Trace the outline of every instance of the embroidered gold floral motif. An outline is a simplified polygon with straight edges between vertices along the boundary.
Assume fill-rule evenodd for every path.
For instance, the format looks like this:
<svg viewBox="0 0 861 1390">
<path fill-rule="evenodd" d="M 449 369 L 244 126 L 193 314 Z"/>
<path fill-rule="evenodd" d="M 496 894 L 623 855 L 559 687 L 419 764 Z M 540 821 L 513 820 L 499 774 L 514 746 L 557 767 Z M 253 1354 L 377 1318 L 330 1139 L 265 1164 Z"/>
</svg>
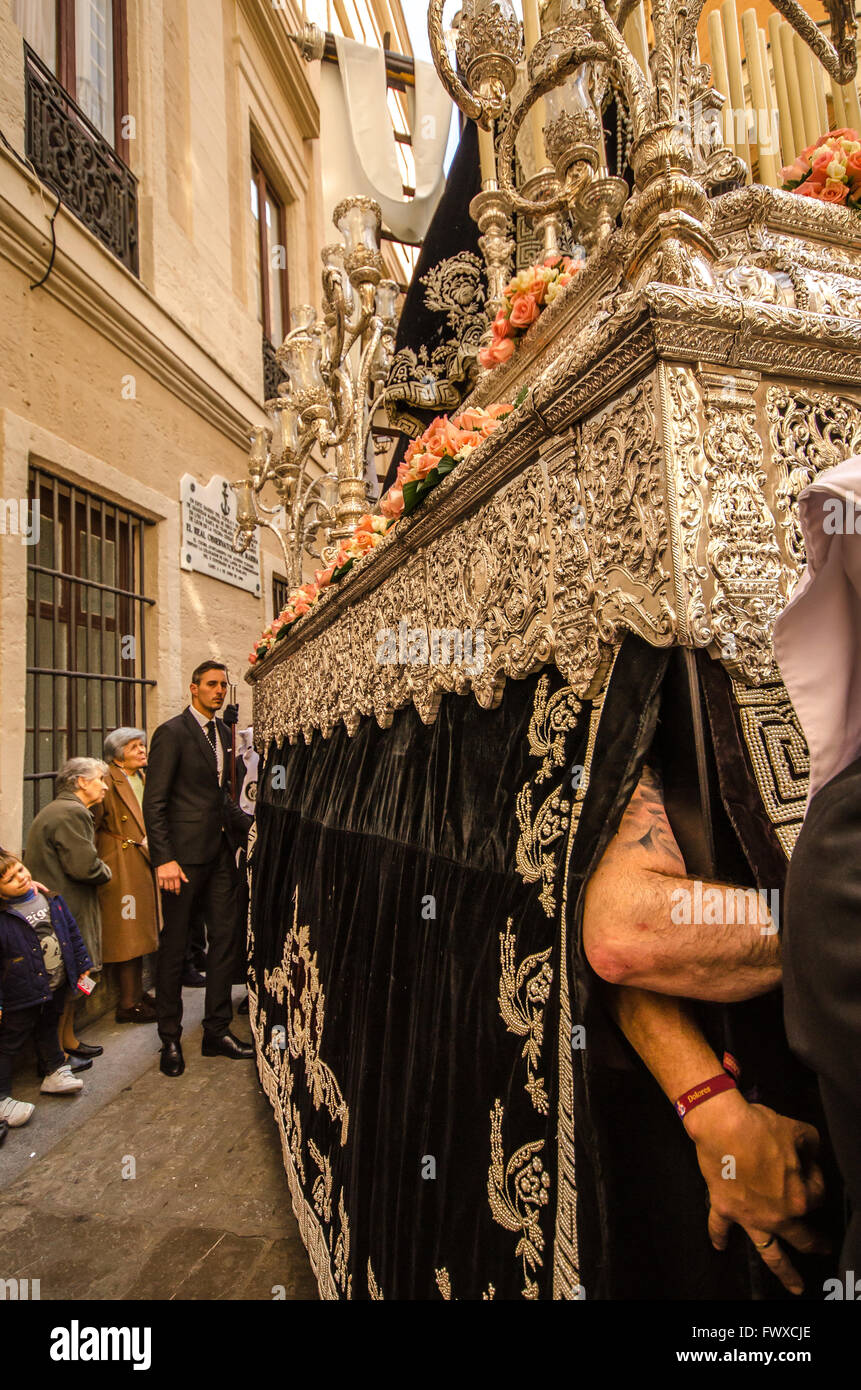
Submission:
<svg viewBox="0 0 861 1390">
<path fill-rule="evenodd" d="M 575 727 L 582 706 L 570 686 L 564 686 L 548 698 L 549 678 L 542 674 L 536 686 L 532 714 L 528 729 L 528 742 L 531 755 L 544 759 L 534 779 L 535 783 L 539 784 L 547 779 L 555 768 L 563 765 L 565 759 L 566 733 Z"/>
<path fill-rule="evenodd" d="M 457 1301 L 452 1299 L 452 1293 L 449 1272 L 444 1268 L 435 1271 L 435 1279 L 440 1292 L 444 1300 L 449 1301 Z M 488 1283 L 488 1289 L 482 1295 L 482 1301 L 493 1301 L 495 1294 L 495 1287 L 492 1283 Z"/>
<path fill-rule="evenodd" d="M 488 1175 L 488 1198 L 494 1219 L 507 1230 L 521 1233 L 514 1253 L 523 1263 L 524 1286 L 522 1292 L 525 1298 L 533 1300 L 539 1297 L 539 1284 L 529 1276 L 544 1263 L 541 1255 L 546 1242 L 540 1225 L 540 1210 L 548 1203 L 551 1180 L 539 1155 L 544 1146 L 544 1140 L 533 1141 L 520 1147 L 506 1164 L 502 1139 L 503 1106 L 498 1098 L 491 1113 L 491 1163 Z"/>
<path fill-rule="evenodd" d="M 532 787 L 527 783 L 517 795 L 515 810 L 521 831 L 516 848 L 516 867 L 525 883 L 543 882 L 539 898 L 547 917 L 553 917 L 556 905 L 554 886 L 556 871 L 556 854 L 553 848 L 564 834 L 568 826 L 570 803 L 562 794 L 561 788 L 557 788 L 544 802 L 533 819 Z"/>
<path fill-rule="evenodd" d="M 369 1257 L 367 1267 L 368 1289 L 371 1300 L 376 1301 L 384 1301 L 384 1296 L 379 1287 L 373 1271 L 370 1258 Z"/>
<path fill-rule="evenodd" d="M 310 950 L 310 927 L 298 924 L 298 885 L 293 894 L 294 919 L 292 927 L 285 941 L 282 965 L 264 973 L 264 987 L 280 1003 L 286 994 L 287 1005 L 286 1034 L 290 1055 L 295 1058 L 304 1057 L 308 1085 L 315 1109 L 325 1105 L 332 1119 L 341 1122 L 341 1146 L 346 1143 L 350 1113 L 333 1071 L 321 1059 L 320 1054 L 325 1017 L 325 997 L 317 963 L 317 953 Z M 301 972 L 303 982 L 300 989 L 295 982 Z"/>
<path fill-rule="evenodd" d="M 314 1207 L 321 1219 L 330 1224 L 332 1220 L 332 1185 L 333 1181 L 331 1165 L 327 1157 L 321 1154 L 313 1140 L 309 1138 L 308 1143 L 308 1151 L 320 1171 L 312 1186 L 312 1196 Z"/>
<path fill-rule="evenodd" d="M 526 1039 L 521 1054 L 527 1061 L 527 1077 L 525 1088 L 536 1110 L 545 1116 L 549 1111 L 549 1100 L 541 1077 L 537 1075 L 543 1039 L 544 1011 L 553 979 L 553 971 L 549 961 L 552 948 L 526 957 L 518 967 L 515 962 L 516 937 L 512 930 L 512 919 L 508 917 L 505 933 L 500 933 L 500 961 L 499 1010 L 508 1031 Z"/>
<path fill-rule="evenodd" d="M 348 1300 L 352 1297 L 352 1277 L 349 1273 L 350 1237 L 349 1221 L 344 1204 L 343 1189 L 339 1195 L 338 1212 L 341 1229 L 336 1240 L 334 1248 L 334 1272 L 336 1282 Z"/>
</svg>

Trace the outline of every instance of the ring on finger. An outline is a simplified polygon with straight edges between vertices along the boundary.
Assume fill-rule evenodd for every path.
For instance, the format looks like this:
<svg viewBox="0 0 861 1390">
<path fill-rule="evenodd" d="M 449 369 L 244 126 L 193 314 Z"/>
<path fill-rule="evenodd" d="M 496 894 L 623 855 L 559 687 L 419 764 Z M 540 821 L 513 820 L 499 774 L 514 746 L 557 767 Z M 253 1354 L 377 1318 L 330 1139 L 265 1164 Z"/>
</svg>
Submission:
<svg viewBox="0 0 861 1390">
<path fill-rule="evenodd" d="M 772 1234 L 763 1242 L 754 1241 L 755 1248 L 761 1251 L 769 1248 L 774 1243 L 775 1239 L 774 1233 Z"/>
</svg>

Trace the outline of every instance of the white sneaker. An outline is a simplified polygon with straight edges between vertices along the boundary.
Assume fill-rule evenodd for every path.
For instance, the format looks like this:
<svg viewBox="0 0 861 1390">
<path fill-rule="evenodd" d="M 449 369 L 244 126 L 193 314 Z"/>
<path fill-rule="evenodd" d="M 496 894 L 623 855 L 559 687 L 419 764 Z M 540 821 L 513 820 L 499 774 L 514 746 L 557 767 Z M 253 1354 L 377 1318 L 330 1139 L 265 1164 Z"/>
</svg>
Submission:
<svg viewBox="0 0 861 1390">
<path fill-rule="evenodd" d="M 9 1097 L 0 1102 L 0 1121 L 5 1121 L 10 1128 L 24 1126 L 30 1119 L 35 1108 L 31 1103 L 19 1102 Z"/>
<path fill-rule="evenodd" d="M 44 1078 L 40 1089 L 43 1094 L 69 1094 L 78 1092 L 83 1089 L 83 1082 L 72 1074 L 70 1066 L 66 1063 Z"/>
</svg>

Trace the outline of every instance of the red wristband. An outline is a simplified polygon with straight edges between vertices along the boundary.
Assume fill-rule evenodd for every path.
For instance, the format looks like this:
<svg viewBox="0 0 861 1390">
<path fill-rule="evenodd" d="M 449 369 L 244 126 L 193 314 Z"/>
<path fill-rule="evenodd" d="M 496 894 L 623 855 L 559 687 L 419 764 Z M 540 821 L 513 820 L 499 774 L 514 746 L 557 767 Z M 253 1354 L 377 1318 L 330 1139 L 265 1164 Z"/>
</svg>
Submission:
<svg viewBox="0 0 861 1390">
<path fill-rule="evenodd" d="M 722 1072 L 681 1095 L 675 1102 L 675 1107 L 680 1118 L 684 1118 L 689 1111 L 710 1098 L 728 1090 L 736 1088 L 736 1082 L 732 1076 Z"/>
</svg>

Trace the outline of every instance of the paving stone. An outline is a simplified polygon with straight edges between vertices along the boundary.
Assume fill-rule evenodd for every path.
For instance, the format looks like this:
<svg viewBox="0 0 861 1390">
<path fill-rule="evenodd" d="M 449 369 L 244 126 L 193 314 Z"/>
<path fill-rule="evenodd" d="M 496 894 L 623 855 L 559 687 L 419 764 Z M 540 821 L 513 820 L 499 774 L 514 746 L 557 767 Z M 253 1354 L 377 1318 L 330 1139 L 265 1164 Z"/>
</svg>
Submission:
<svg viewBox="0 0 861 1390">
<path fill-rule="evenodd" d="M 317 1299 L 317 1288 L 291 1209 L 278 1135 L 270 1107 L 259 1088 L 254 1064 L 200 1056 L 200 1027 L 185 1034 L 186 1073 L 179 1079 L 164 1078 L 158 1070 L 156 1052 L 148 1063 L 135 1033 L 128 1034 L 127 1073 L 123 1073 L 123 1034 L 112 1040 L 111 1080 L 103 1103 L 65 1112 L 50 1132 L 53 1142 L 42 1146 L 32 1125 L 11 1134 L 6 1144 L 21 1145 L 6 1172 L 0 1166 L 0 1277 L 39 1278 L 43 1299 L 273 1300 L 272 1288 L 283 1289 L 287 1300 Z M 87 1033 L 95 1041 L 102 1023 Z"/>
</svg>

